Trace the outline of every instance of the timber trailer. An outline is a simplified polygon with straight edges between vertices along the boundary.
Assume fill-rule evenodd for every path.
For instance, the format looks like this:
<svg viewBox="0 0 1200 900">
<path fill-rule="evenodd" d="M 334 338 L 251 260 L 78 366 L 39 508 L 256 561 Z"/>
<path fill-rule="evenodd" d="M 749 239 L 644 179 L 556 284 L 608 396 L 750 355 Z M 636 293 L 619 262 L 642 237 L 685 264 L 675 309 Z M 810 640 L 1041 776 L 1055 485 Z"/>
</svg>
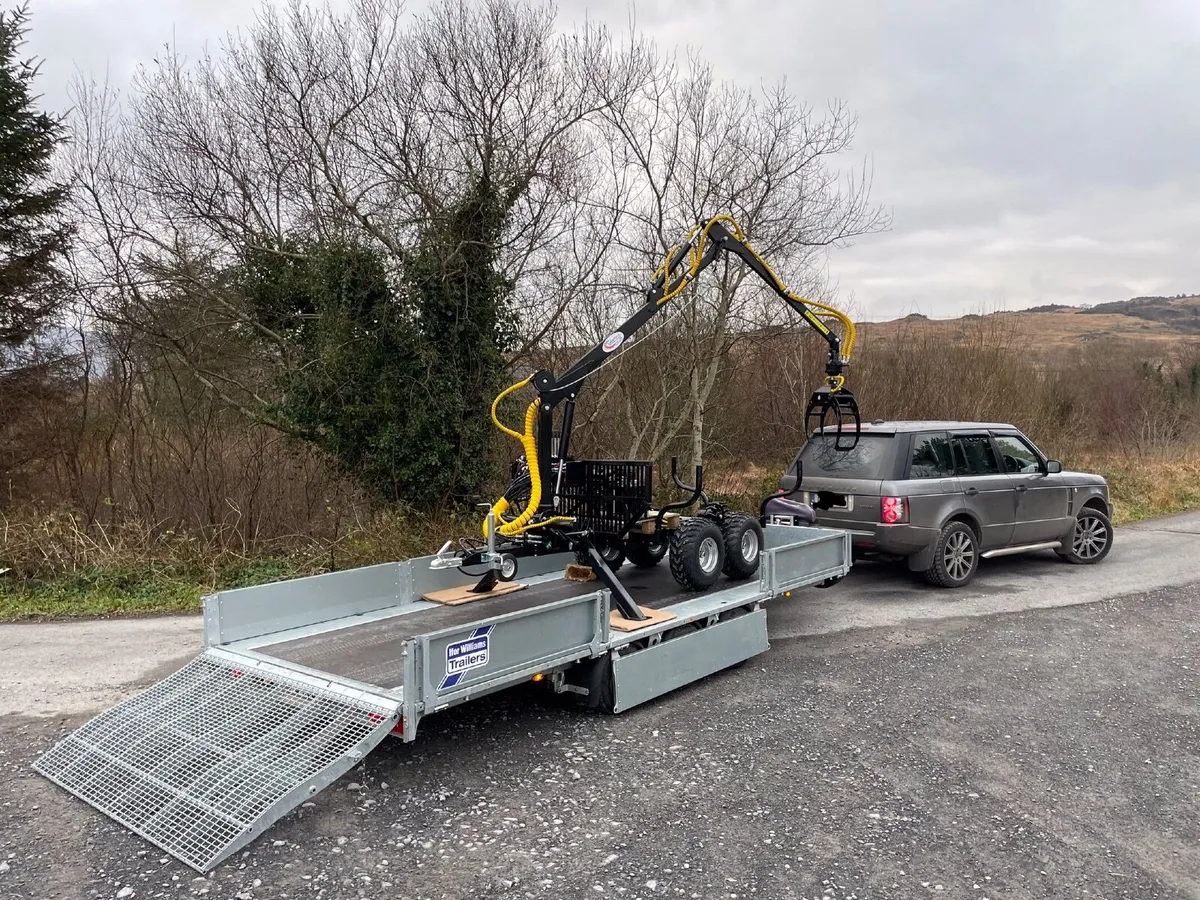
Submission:
<svg viewBox="0 0 1200 900">
<path fill-rule="evenodd" d="M 813 520 L 786 495 L 767 498 L 756 521 L 706 503 L 695 517 L 678 516 L 678 510 L 702 498 L 700 470 L 689 500 L 668 509 L 648 509 L 640 465 L 635 498 L 606 506 L 602 490 L 621 489 L 620 471 L 567 457 L 571 412 L 580 383 L 723 249 L 734 250 L 831 343 L 829 377 L 805 417 L 832 415 L 844 450 L 857 440 L 859 412 L 842 384 L 840 340 L 799 298 L 792 297 L 725 216 L 695 228 L 684 246 L 672 249 L 636 314 L 560 379 L 541 372 L 528 379 L 540 393 L 527 414 L 525 466 L 509 493 L 525 500 L 525 512 L 511 519 L 502 500 L 488 511 L 484 542 L 464 541 L 435 555 L 210 594 L 203 599 L 204 651 L 178 672 L 90 720 L 36 760 L 34 770 L 200 873 L 210 870 L 260 836 L 271 824 L 343 776 L 389 735 L 413 742 L 424 717 L 531 680 L 589 709 L 618 714 L 768 650 L 766 603 L 810 586 L 840 581 L 852 565 L 849 533 L 794 523 Z M 725 523 L 756 536 L 753 570 L 722 565 L 723 539 L 701 563 L 707 585 L 683 584 L 672 566 L 656 566 L 657 545 L 674 555 L 688 521 L 699 521 L 710 538 Z M 611 548 L 618 538 L 628 547 L 647 541 L 655 553 L 633 550 L 634 567 L 617 579 Z M 562 482 L 581 461 L 591 473 L 570 512 Z M 557 448 L 551 447 L 552 409 L 560 397 L 568 402 Z M 608 510 L 618 516 L 607 525 L 600 521 Z"/>
</svg>

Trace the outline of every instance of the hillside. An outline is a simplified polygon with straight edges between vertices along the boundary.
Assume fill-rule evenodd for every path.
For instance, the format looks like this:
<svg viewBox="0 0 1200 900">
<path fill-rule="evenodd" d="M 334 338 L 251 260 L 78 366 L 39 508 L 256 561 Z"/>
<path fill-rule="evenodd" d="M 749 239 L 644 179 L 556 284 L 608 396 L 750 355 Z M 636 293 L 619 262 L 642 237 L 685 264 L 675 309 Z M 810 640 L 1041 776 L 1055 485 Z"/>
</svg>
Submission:
<svg viewBox="0 0 1200 900">
<path fill-rule="evenodd" d="M 1113 341 L 1129 345 L 1143 345 L 1157 355 L 1184 345 L 1200 344 L 1200 295 L 1173 298 L 1145 297 L 1087 307 L 1046 306 L 1025 310 L 933 320 L 917 315 L 884 322 L 867 322 L 859 325 L 864 337 L 885 339 L 901 331 L 938 334 L 948 341 L 979 334 L 979 328 L 994 328 L 1008 338 L 1028 347 L 1031 352 L 1068 349 L 1099 341 Z"/>
</svg>

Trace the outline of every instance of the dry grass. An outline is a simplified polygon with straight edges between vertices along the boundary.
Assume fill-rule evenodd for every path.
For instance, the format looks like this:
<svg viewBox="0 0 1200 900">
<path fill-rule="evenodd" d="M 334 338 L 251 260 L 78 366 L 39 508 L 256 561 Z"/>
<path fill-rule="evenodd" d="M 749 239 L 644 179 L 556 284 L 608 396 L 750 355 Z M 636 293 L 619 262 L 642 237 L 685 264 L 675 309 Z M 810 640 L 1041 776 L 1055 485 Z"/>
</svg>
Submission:
<svg viewBox="0 0 1200 900">
<path fill-rule="evenodd" d="M 367 519 L 356 519 L 333 540 L 296 536 L 246 545 L 233 528 L 182 533 L 129 519 L 115 524 L 87 523 L 75 512 L 61 510 L 49 511 L 28 509 L 0 518 L 0 621 L 7 620 L 194 611 L 208 592 L 416 556 L 435 550 L 448 536 L 475 532 L 477 524 L 447 516 L 435 520 L 395 511 L 380 512 Z"/>
<path fill-rule="evenodd" d="M 354 520 L 333 540 L 296 536 L 245 546 L 233 529 L 180 533 L 131 520 L 110 525 L 85 523 L 75 512 L 27 509 L 0 519 L 0 620 L 146 614 L 196 611 L 204 593 L 431 553 L 448 537 L 477 533 L 476 519 L 448 516 L 430 519 L 391 510 Z M 1117 525 L 1200 507 L 1200 452 L 1179 458 L 1133 455 L 1082 455 L 1065 460 L 1069 468 L 1103 474 L 1110 482 Z M 746 466 L 718 460 L 708 470 L 708 495 L 747 510 L 755 510 L 762 493 L 772 491 L 785 466 Z"/>
<path fill-rule="evenodd" d="M 987 317 L 1010 333 L 1031 354 L 1045 357 L 1101 339 L 1117 340 L 1135 350 L 1143 350 L 1151 357 L 1176 350 L 1183 344 L 1200 345 L 1198 338 L 1183 335 L 1166 323 L 1120 314 L 1086 314 L 1078 310 L 1065 310 L 1054 312 L 1003 312 Z M 979 320 L 974 318 L 957 318 L 944 320 L 901 319 L 884 322 L 865 323 L 860 327 L 865 338 L 886 339 L 902 334 L 923 333 L 951 343 L 969 341 Z"/>
<path fill-rule="evenodd" d="M 1176 459 L 1130 456 L 1104 456 L 1084 457 L 1072 461 L 1072 467 L 1104 475 L 1109 481 L 1116 524 L 1123 524 L 1200 507 L 1200 456 L 1193 454 Z"/>
</svg>

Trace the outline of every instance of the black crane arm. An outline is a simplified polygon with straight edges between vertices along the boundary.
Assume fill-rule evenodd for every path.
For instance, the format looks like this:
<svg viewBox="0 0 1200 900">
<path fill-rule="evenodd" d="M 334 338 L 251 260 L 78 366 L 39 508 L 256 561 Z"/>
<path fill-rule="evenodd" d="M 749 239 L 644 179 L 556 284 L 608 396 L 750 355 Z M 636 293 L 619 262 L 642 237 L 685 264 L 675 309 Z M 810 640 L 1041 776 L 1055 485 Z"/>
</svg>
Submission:
<svg viewBox="0 0 1200 900">
<path fill-rule="evenodd" d="M 737 256 L 829 344 L 824 382 L 814 391 L 805 414 L 806 432 L 811 433 L 819 428 L 829 435 L 831 422 L 834 447 L 849 451 L 857 444 L 861 422 L 855 397 L 843 384 L 855 336 L 854 323 L 837 309 L 793 295 L 742 233 L 736 222 L 730 216 L 716 216 L 694 227 L 685 242 L 671 250 L 646 291 L 644 304 L 559 376 L 542 369 L 500 396 L 531 382 L 539 396 L 527 414 L 527 422 L 536 421 L 536 433 L 518 434 L 496 420 L 496 424 L 524 443 L 530 478 L 537 482 L 528 507 L 516 521 L 509 520 L 501 530 L 509 536 L 542 526 L 555 515 L 558 486 L 551 460 L 568 458 L 575 400 L 585 380 L 610 359 L 619 348 L 682 293 L 685 287 L 724 252 Z M 557 449 L 553 446 L 554 409 L 565 401 Z M 843 327 L 842 336 L 828 326 L 824 319 L 837 319 Z"/>
<path fill-rule="evenodd" d="M 609 357 L 682 291 L 685 285 L 714 263 L 722 252 L 732 253 L 740 259 L 830 345 L 826 373 L 830 379 L 841 377 L 850 360 L 842 347 L 842 338 L 814 312 L 814 305 L 841 320 L 853 342 L 854 323 L 833 308 L 803 300 L 789 291 L 759 253 L 743 237 L 726 227 L 727 216 L 717 216 L 695 230 L 701 239 L 692 238 L 672 250 L 671 255 L 650 283 L 644 304 L 605 338 L 555 379 L 549 371 L 534 374 L 533 385 L 542 396 L 573 388 L 604 364 Z M 679 268 L 690 255 L 699 253 L 695 263 L 680 273 Z M 836 392 L 846 391 L 842 383 L 828 385 Z M 667 274 L 672 276 L 668 287 Z"/>
</svg>

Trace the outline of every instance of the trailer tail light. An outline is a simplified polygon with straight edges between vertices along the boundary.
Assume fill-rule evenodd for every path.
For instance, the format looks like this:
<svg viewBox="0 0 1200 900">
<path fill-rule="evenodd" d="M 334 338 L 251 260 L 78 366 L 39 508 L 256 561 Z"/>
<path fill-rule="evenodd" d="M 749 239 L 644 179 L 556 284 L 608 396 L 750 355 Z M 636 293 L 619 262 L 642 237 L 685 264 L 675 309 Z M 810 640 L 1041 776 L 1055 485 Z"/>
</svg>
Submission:
<svg viewBox="0 0 1200 900">
<path fill-rule="evenodd" d="M 402 716 L 389 732 L 393 734 L 402 736 L 404 732 L 404 722 Z M 377 713 L 368 713 L 368 719 L 372 725 L 378 725 L 384 720 L 384 716 Z"/>
<path fill-rule="evenodd" d="M 898 524 L 907 522 L 908 518 L 908 512 L 906 499 L 899 497 L 883 497 L 881 502 L 882 504 L 882 519 L 885 524 Z"/>
</svg>

